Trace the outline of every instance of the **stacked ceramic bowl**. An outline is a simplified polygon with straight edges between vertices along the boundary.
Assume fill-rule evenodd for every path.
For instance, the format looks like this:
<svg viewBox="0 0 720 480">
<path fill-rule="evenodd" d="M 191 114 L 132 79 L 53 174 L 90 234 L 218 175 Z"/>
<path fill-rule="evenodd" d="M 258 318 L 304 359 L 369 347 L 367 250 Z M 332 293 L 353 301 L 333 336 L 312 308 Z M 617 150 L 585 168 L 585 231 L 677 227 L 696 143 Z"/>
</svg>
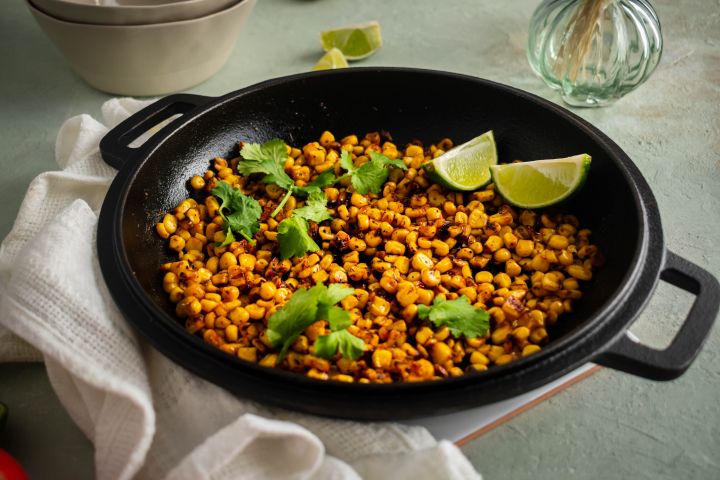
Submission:
<svg viewBox="0 0 720 480">
<path fill-rule="evenodd" d="M 91 85 L 98 89 L 115 94 L 142 96 L 159 95 L 183 90 L 200 83 L 215 74 L 228 60 L 243 24 L 251 12 L 256 0 L 27 0 L 28 7 L 39 25 L 64 55 L 74 70 Z"/>
</svg>

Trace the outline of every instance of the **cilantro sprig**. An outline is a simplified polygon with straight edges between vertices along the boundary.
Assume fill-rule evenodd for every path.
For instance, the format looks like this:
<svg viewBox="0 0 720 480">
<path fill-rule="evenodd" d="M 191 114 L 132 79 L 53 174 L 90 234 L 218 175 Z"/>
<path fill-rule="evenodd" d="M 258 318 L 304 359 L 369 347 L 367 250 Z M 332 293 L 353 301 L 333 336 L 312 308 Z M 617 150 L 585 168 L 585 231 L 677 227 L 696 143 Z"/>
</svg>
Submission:
<svg viewBox="0 0 720 480">
<path fill-rule="evenodd" d="M 418 305 L 418 316 L 422 319 L 428 319 L 435 325 L 439 327 L 447 326 L 452 334 L 457 338 L 463 335 L 467 338 L 473 338 L 485 335 L 489 329 L 489 315 L 485 310 L 473 307 L 466 296 L 462 296 L 454 300 L 444 300 L 436 297 L 432 306 Z"/>
<path fill-rule="evenodd" d="M 277 228 L 281 259 L 286 259 L 295 256 L 301 256 L 308 252 L 314 252 L 321 249 L 308 233 L 309 227 L 307 222 L 311 221 L 317 223 L 331 219 L 327 209 L 327 198 L 318 187 L 309 190 L 309 195 L 307 200 L 305 206 L 293 210 L 291 216 L 281 221 Z"/>
<path fill-rule="evenodd" d="M 355 167 L 350 154 L 346 151 L 341 152 L 340 166 L 349 172 L 340 179 L 350 176 L 351 183 L 355 191 L 363 195 L 371 192 L 375 194 L 379 194 L 389 175 L 388 164 L 403 170 L 407 170 L 407 166 L 400 160 L 391 160 L 383 154 L 371 151 L 369 155 L 371 159 L 359 167 Z"/>
<path fill-rule="evenodd" d="M 365 347 L 364 341 L 350 333 L 347 329 L 352 323 L 349 312 L 337 306 L 333 306 L 328 309 L 327 319 L 331 332 L 329 335 L 319 336 L 314 345 L 314 353 L 318 356 L 329 359 L 333 358 L 339 350 L 343 357 L 354 360 L 358 358 L 363 354 Z"/>
<path fill-rule="evenodd" d="M 245 238 L 253 245 L 257 242 L 252 238 L 259 229 L 259 220 L 262 210 L 261 206 L 254 198 L 244 195 L 239 188 L 235 188 L 226 182 L 222 180 L 218 182 L 216 187 L 210 192 L 221 200 L 219 212 L 224 221 L 223 228 L 226 234 L 224 242 L 220 246 L 230 245 L 235 239 L 233 231 Z"/>
<path fill-rule="evenodd" d="M 286 193 L 276 208 L 271 214 L 273 218 L 281 211 L 288 199 L 296 188 L 294 180 L 284 171 L 284 165 L 287 158 L 287 145 L 280 139 L 273 139 L 262 144 L 252 143 L 245 143 L 241 149 L 240 154 L 244 159 L 237 164 L 237 170 L 239 174 L 246 175 L 257 173 L 264 173 L 265 175 L 262 180 L 265 183 L 275 184 L 286 190 Z"/>
<path fill-rule="evenodd" d="M 309 289 L 298 289 L 286 304 L 271 316 L 268 323 L 267 336 L 274 347 L 281 347 L 278 361 L 282 361 L 288 350 L 303 331 L 312 324 L 320 320 L 327 320 L 332 330 L 332 334 L 317 338 L 315 345 L 316 355 L 327 354 L 335 346 L 332 356 L 340 348 L 341 353 L 355 360 L 364 350 L 364 342 L 360 339 L 353 336 L 356 340 L 347 339 L 346 335 L 352 336 L 346 329 L 351 323 L 349 313 L 335 304 L 354 292 L 353 289 L 336 284 L 332 284 L 327 287 L 321 283 Z M 337 333 L 332 339 L 320 340 L 325 337 L 330 337 Z M 316 351 L 320 342 L 320 352 Z"/>
</svg>

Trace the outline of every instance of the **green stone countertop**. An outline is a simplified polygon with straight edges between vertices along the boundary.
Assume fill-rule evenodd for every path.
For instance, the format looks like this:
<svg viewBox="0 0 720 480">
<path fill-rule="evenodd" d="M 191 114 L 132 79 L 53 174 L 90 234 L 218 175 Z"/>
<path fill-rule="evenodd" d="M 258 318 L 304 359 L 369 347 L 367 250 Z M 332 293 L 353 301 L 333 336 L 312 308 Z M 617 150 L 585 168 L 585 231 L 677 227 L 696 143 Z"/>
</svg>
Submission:
<svg viewBox="0 0 720 480">
<path fill-rule="evenodd" d="M 461 448 L 486 479 L 626 478 L 641 479 L 720 479 L 720 329 L 715 328 L 695 363 L 684 376 L 672 382 L 658 383 L 604 369 Z M 665 45 L 662 61 L 647 83 L 608 109 L 573 110 L 609 135 L 634 161 L 654 191 L 662 218 L 666 245 L 672 251 L 720 276 L 720 65 L 720 5 L 717 1 L 689 0 L 684 2 L 654 1 L 662 23 Z M 468 0 L 438 1 L 260 0 L 227 65 L 213 78 L 190 91 L 206 95 L 219 95 L 266 79 L 309 70 L 321 54 L 317 32 L 330 27 L 378 18 L 383 28 L 384 46 L 377 54 L 355 65 L 409 66 L 461 72 L 512 85 L 559 103 L 559 97 L 532 74 L 525 57 L 528 22 L 538 0 L 516 0 L 509 2 Z M 0 25 L 0 239 L 9 232 L 28 184 L 41 171 L 56 169 L 53 146 L 58 129 L 67 117 L 86 112 L 100 119 L 100 104 L 110 97 L 87 86 L 72 71 L 33 20 L 22 1 L 3 1 Z M 17 456 L 34 478 L 92 478 L 92 446 L 72 424 L 51 390 L 41 364 L 0 364 L 0 400 L 10 405 L 10 424 L 0 436 L 0 446 Z M 692 296 L 661 282 L 646 309 L 632 329 L 645 343 L 657 347 L 666 346 L 690 307 Z"/>
</svg>

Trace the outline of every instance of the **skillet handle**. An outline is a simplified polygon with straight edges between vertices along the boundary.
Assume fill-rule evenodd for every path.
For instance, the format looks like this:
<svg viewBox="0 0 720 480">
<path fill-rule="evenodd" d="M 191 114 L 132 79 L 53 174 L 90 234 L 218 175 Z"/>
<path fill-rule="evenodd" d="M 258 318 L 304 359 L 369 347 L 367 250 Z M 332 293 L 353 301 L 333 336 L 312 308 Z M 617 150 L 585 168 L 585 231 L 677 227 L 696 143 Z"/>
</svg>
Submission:
<svg viewBox="0 0 720 480">
<path fill-rule="evenodd" d="M 683 374 L 694 360 L 708 336 L 720 307 L 720 283 L 707 271 L 667 250 L 664 268 L 659 275 L 661 279 L 690 293 L 694 294 L 696 298 L 682 326 L 669 346 L 663 350 L 654 349 L 633 341 L 625 334 L 614 344 L 593 361 L 602 365 L 653 380 L 671 380 Z"/>
<path fill-rule="evenodd" d="M 119 169 L 133 156 L 142 152 L 145 145 L 135 148 L 128 146 L 132 142 L 153 127 L 173 116 L 179 114 L 184 114 L 198 106 L 205 104 L 213 98 L 204 96 L 189 94 L 177 94 L 164 97 L 132 115 L 107 133 L 100 142 L 100 150 L 103 160 L 112 167 Z M 161 139 L 164 127 L 157 133 L 153 134 L 154 138 Z"/>
</svg>

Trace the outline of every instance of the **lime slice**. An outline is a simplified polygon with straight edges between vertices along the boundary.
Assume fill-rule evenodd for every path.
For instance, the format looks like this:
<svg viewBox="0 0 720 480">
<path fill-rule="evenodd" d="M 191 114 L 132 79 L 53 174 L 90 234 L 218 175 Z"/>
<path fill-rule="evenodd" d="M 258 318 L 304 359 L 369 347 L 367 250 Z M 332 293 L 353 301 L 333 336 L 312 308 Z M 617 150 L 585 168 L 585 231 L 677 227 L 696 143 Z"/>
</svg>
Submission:
<svg viewBox="0 0 720 480">
<path fill-rule="evenodd" d="M 382 40 L 380 26 L 376 20 L 368 23 L 346 26 L 321 32 L 320 36 L 322 46 L 325 51 L 329 51 L 333 48 L 339 49 L 348 60 L 357 60 L 365 58 L 371 55 L 382 46 Z"/>
<path fill-rule="evenodd" d="M 348 63 L 345 57 L 341 51 L 336 48 L 331 48 L 327 53 L 323 55 L 313 68 L 313 70 L 324 70 L 331 69 L 344 68 L 348 67 Z"/>
<path fill-rule="evenodd" d="M 555 204 L 567 198 L 581 187 L 585 180 L 589 171 L 591 158 L 587 153 L 574 156 L 565 158 L 522 162 L 491 166 L 490 170 L 496 189 L 510 204 L 523 208 L 541 208 Z"/>
<path fill-rule="evenodd" d="M 478 189 L 489 183 L 491 179 L 489 167 L 497 164 L 497 152 L 493 132 L 489 131 L 473 139 L 452 149 L 422 166 L 431 180 L 453 190 L 469 191 Z"/>
</svg>

